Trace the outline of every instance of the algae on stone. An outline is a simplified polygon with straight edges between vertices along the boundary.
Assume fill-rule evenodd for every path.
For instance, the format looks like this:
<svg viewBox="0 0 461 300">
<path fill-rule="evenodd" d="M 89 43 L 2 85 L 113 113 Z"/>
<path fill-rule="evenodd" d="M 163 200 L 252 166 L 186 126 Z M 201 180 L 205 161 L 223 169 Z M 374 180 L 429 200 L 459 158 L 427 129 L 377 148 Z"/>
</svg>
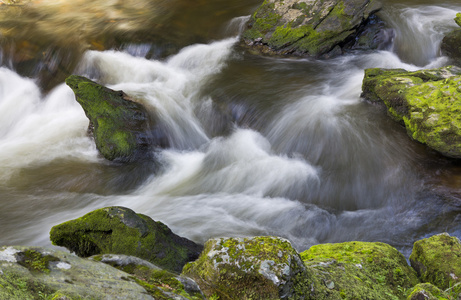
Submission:
<svg viewBox="0 0 461 300">
<path fill-rule="evenodd" d="M 282 298 L 291 299 L 316 299 L 311 297 L 318 285 L 302 262 L 298 254 L 287 240 L 275 237 L 255 237 L 251 238 L 220 238 L 207 241 L 205 248 L 198 260 L 187 264 L 183 270 L 183 274 L 195 280 L 207 297 L 215 297 L 219 299 L 278 299 Z"/>
<path fill-rule="evenodd" d="M 316 299 L 401 299 L 405 296 L 404 291 L 419 283 L 415 271 L 407 263 L 403 255 L 394 248 L 384 243 L 356 242 L 315 245 L 300 254 L 306 266 L 313 270 L 316 277 L 323 283 L 322 290 L 318 291 Z"/>
<path fill-rule="evenodd" d="M 406 127 L 409 136 L 448 157 L 461 158 L 461 68 L 450 66 L 442 68 L 410 72 L 400 69 L 366 69 L 362 89 L 362 97 L 373 102 L 381 102 L 385 104 L 391 117 Z"/>
<path fill-rule="evenodd" d="M 265 0 L 252 16 L 247 29 L 242 35 L 243 40 L 249 45 L 259 48 L 262 52 L 284 54 L 319 56 L 329 52 L 358 34 L 359 27 L 364 24 L 371 14 L 380 9 L 380 3 L 375 0 L 348 0 L 326 1 L 298 0 Z"/>
<path fill-rule="evenodd" d="M 122 91 L 115 91 L 94 82 L 84 77 L 75 75 L 71 75 L 66 79 L 66 83 L 75 93 L 77 102 L 81 105 L 90 121 L 89 127 L 92 131 L 97 148 L 104 157 L 109 160 L 126 161 L 136 160 L 147 155 L 152 142 L 149 136 L 149 130 L 152 120 L 149 119 L 149 115 L 144 107 L 140 104 L 129 99 L 127 95 Z"/>
<path fill-rule="evenodd" d="M 451 236 L 446 233 L 443 233 L 424 239 L 415 242 L 410 257 L 410 261 L 412 266 L 417 272 L 422 282 L 429 282 L 441 289 L 448 290 L 453 293 L 461 294 L 461 243 L 459 239 Z"/>
<path fill-rule="evenodd" d="M 50 238 L 54 245 L 63 246 L 83 257 L 99 254 L 123 254 L 135 256 L 151 262 L 165 269 L 180 272 L 186 262 L 196 259 L 203 247 L 187 239 L 177 236 L 167 226 L 160 222 L 156 222 L 147 216 L 136 213 L 128 208 L 120 207 L 108 207 L 93 211 L 77 219 L 68 221 L 53 227 L 50 232 Z"/>
</svg>

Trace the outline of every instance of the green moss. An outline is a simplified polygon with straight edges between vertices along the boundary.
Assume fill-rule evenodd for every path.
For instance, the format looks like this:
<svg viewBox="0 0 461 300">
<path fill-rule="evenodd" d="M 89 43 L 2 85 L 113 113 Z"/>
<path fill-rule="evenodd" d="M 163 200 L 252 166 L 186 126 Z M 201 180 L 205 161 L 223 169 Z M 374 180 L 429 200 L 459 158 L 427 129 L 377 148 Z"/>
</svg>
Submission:
<svg viewBox="0 0 461 300">
<path fill-rule="evenodd" d="M 325 299 L 402 299 L 405 290 L 415 285 L 418 281 L 415 272 L 407 264 L 403 255 L 389 245 L 381 243 L 349 242 L 345 243 L 316 245 L 300 254 L 306 265 L 314 270 L 317 277 L 325 283 L 320 294 Z"/>
<path fill-rule="evenodd" d="M 26 277 L 22 277 L 17 274 L 10 274 L 5 268 L 0 275 L 0 299 L 17 300 L 24 300 L 47 299 L 47 295 L 53 294 L 55 292 L 49 288 L 35 282 Z"/>
<path fill-rule="evenodd" d="M 35 272 L 49 273 L 49 261 L 59 261 L 59 259 L 53 256 L 49 255 L 43 255 L 39 252 L 34 250 L 26 250 L 28 251 L 18 253 L 18 263 L 23 266 L 29 269 L 30 271 Z"/>
<path fill-rule="evenodd" d="M 415 242 L 412 252 L 410 256 L 410 261 L 413 267 L 417 270 L 418 274 L 423 282 L 429 282 L 441 289 L 450 289 L 450 291 L 457 293 L 461 293 L 461 284 L 457 286 L 461 281 L 461 242 L 455 237 L 451 237 L 447 234 L 441 234 Z"/>
<path fill-rule="evenodd" d="M 461 26 L 461 13 L 457 13 L 457 14 L 454 20 L 455 20 L 456 23 L 460 26 Z"/>
<path fill-rule="evenodd" d="M 201 247 L 193 242 L 175 235 L 167 226 L 160 222 L 156 222 L 144 215 L 136 213 L 129 209 L 121 207 L 108 207 L 91 212 L 80 218 L 63 223 L 52 228 L 50 232 L 50 238 L 54 245 L 63 246 L 83 257 L 99 254 L 125 254 L 142 258 L 169 270 L 179 272 L 184 264 L 191 259 L 198 256 Z"/>
</svg>

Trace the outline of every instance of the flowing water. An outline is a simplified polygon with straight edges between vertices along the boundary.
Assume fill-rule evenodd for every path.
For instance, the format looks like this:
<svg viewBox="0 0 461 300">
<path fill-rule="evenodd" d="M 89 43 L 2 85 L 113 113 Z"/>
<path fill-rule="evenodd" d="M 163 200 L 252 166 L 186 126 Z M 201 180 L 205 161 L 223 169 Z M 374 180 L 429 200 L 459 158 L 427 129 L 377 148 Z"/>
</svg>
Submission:
<svg viewBox="0 0 461 300">
<path fill-rule="evenodd" d="M 444 231 L 461 238 L 461 163 L 442 157 L 410 139 L 403 128 L 389 119 L 382 107 L 370 104 L 360 97 L 364 69 L 374 67 L 415 69 L 445 66 L 452 62 L 438 53 L 444 33 L 457 27 L 453 19 L 461 7 L 458 0 L 429 1 L 385 0 L 380 15 L 394 31 L 394 41 L 389 49 L 371 52 L 357 52 L 329 60 L 274 58 L 252 55 L 238 46 L 238 35 L 252 11 L 260 4 L 260 0 L 170 1 L 61 1 L 34 2 L 27 6 L 0 7 L 2 18 L 0 25 L 0 184 L 0 244 L 16 244 L 50 246 L 48 232 L 52 226 L 102 207 L 116 205 L 125 206 L 163 222 L 178 234 L 201 243 L 212 237 L 225 236 L 275 235 L 288 238 L 299 251 L 314 244 L 355 240 L 388 242 L 408 255 L 414 240 Z M 87 135 L 88 119 L 63 80 L 70 73 L 85 75 L 114 89 L 120 89 L 144 105 L 158 117 L 171 148 L 155 151 L 155 161 L 122 165 L 109 162 L 99 156 L 93 141 Z"/>
</svg>

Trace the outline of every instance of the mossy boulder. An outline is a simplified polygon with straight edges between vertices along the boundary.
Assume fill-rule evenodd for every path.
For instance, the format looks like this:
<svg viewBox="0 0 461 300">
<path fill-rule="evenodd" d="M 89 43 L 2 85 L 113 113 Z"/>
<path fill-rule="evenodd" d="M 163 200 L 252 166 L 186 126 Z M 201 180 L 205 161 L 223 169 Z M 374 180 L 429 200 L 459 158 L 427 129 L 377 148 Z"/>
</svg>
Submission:
<svg viewBox="0 0 461 300">
<path fill-rule="evenodd" d="M 251 17 L 247 28 L 242 35 L 243 40 L 246 44 L 263 53 L 321 56 L 330 53 L 341 52 L 340 46 L 355 38 L 366 23 L 371 15 L 380 9 L 381 5 L 377 0 L 337 0 L 333 1 L 321 0 L 266 0 Z"/>
<path fill-rule="evenodd" d="M 410 258 L 411 265 L 417 272 L 422 281 L 431 283 L 443 290 L 450 289 L 450 292 L 461 294 L 461 243 L 459 239 L 451 236 L 446 233 L 443 233 L 421 240 L 415 242 L 413 248 Z"/>
<path fill-rule="evenodd" d="M 77 102 L 81 105 L 86 115 L 90 121 L 89 130 L 94 137 L 96 146 L 100 153 L 108 160 L 121 162 L 138 160 L 149 156 L 153 146 L 156 146 L 149 128 L 155 127 L 156 124 L 142 104 L 132 101 L 123 91 L 116 91 L 103 86 L 84 77 L 75 75 L 71 75 L 66 79 L 66 83 L 75 93 Z"/>
<path fill-rule="evenodd" d="M 448 300 L 450 295 L 450 294 L 446 293 L 435 286 L 429 283 L 421 283 L 412 288 L 407 294 L 408 294 L 407 300 Z"/>
<path fill-rule="evenodd" d="M 93 211 L 77 219 L 68 221 L 53 227 L 50 232 L 50 238 L 53 244 L 65 247 L 82 257 L 86 257 L 98 254 L 124 254 L 139 257 L 155 264 L 162 268 L 180 273 L 185 263 L 198 257 L 203 247 L 185 238 L 176 235 L 164 224 L 153 220 L 147 216 L 136 213 L 128 208 L 120 207 L 108 207 Z"/>
<path fill-rule="evenodd" d="M 252 238 L 227 238 L 211 239 L 205 244 L 205 248 L 198 260 L 187 264 L 183 270 L 183 274 L 195 280 L 207 297 L 215 297 L 219 299 L 278 299 L 282 298 L 293 299 L 310 299 L 319 283 L 314 281 L 308 270 L 301 261 L 299 255 L 287 240 L 275 237 L 254 237 Z"/>
<path fill-rule="evenodd" d="M 384 103 L 390 116 L 396 121 L 405 126 L 409 136 L 446 156 L 454 158 L 461 158 L 461 68 L 450 66 L 442 68 L 410 72 L 402 69 L 366 69 L 362 87 L 362 97 L 372 102 Z"/>
<path fill-rule="evenodd" d="M 314 246 L 300 254 L 306 266 L 313 270 L 315 275 L 323 284 L 322 290 L 317 295 L 316 299 L 404 299 L 406 290 L 419 283 L 416 273 L 407 263 L 404 256 L 394 248 L 384 243 L 356 242 L 346 242 L 333 244 L 322 244 Z"/>
<path fill-rule="evenodd" d="M 67 252 L 38 247 L 4 246 L 0 248 L 0 299 L 19 300 L 52 299 L 70 299 L 154 299 L 147 291 L 126 273 L 105 264 L 80 258 Z"/>
<path fill-rule="evenodd" d="M 457 63 L 461 65 L 461 29 L 455 29 L 455 30 L 448 32 L 444 37 L 441 44 L 441 50 L 443 54 L 454 59 Z M 461 13 L 458 13 L 454 19 L 457 24 L 461 27 Z"/>
<path fill-rule="evenodd" d="M 108 264 L 118 269 L 133 275 L 133 279 L 140 285 L 145 288 L 151 296 L 158 300 L 176 299 L 201 300 L 205 298 L 197 284 L 191 279 L 183 276 L 179 276 L 156 266 L 149 262 L 136 257 L 123 255 L 105 254 L 90 257 L 90 259 Z"/>
</svg>

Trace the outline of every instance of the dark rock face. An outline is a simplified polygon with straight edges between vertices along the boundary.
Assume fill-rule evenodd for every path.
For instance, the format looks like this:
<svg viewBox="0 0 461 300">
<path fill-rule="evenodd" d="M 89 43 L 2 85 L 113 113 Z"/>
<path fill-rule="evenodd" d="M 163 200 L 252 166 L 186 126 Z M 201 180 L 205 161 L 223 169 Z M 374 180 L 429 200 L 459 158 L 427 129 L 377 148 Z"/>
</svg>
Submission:
<svg viewBox="0 0 461 300">
<path fill-rule="evenodd" d="M 459 112 L 461 108 L 461 68 L 451 66 L 442 68 L 410 72 L 400 69 L 366 69 L 362 87 L 362 96 L 369 101 L 383 103 L 387 107 L 389 115 L 396 121 L 404 125 L 409 136 L 446 156 L 454 158 L 461 158 L 461 116 Z"/>
<path fill-rule="evenodd" d="M 109 160 L 122 162 L 133 161 L 149 157 L 152 148 L 156 146 L 166 146 L 163 141 L 154 139 L 155 125 L 155 121 L 141 104 L 133 101 L 122 91 L 115 91 L 98 84 L 84 77 L 73 75 L 66 78 L 66 83 L 74 92 L 77 100 L 84 110 L 90 122 L 89 131 L 93 135 L 97 148 L 104 157 Z"/>
<path fill-rule="evenodd" d="M 137 214 L 128 208 L 118 207 L 109 207 L 93 211 L 80 218 L 57 225 L 51 229 L 50 238 L 53 244 L 65 247 L 83 257 L 99 254 L 124 254 L 138 257 L 151 262 L 163 268 L 176 272 L 180 272 L 185 263 L 198 257 L 203 247 L 187 239 L 176 235 L 165 225 L 141 214 Z"/>
<path fill-rule="evenodd" d="M 445 36 L 442 41 L 441 48 L 442 53 L 447 56 L 456 60 L 460 61 L 460 65 L 461 63 L 461 29 L 457 29 L 445 35 Z"/>
<path fill-rule="evenodd" d="M 341 49 L 347 43 L 351 43 L 350 47 L 354 46 L 354 39 L 356 43 L 355 48 L 378 48 L 386 43 L 381 40 L 386 39 L 386 35 L 381 26 L 376 26 L 372 29 L 367 29 L 366 24 L 370 25 L 378 21 L 370 21 L 369 17 L 379 10 L 381 5 L 378 1 L 372 0 L 272 0 L 266 0 L 252 16 L 247 29 L 242 36 L 245 43 L 261 53 L 276 54 L 289 54 L 303 56 L 329 56 L 336 53 L 341 53 Z M 364 33 L 363 37 L 360 42 L 360 33 Z"/>
</svg>

